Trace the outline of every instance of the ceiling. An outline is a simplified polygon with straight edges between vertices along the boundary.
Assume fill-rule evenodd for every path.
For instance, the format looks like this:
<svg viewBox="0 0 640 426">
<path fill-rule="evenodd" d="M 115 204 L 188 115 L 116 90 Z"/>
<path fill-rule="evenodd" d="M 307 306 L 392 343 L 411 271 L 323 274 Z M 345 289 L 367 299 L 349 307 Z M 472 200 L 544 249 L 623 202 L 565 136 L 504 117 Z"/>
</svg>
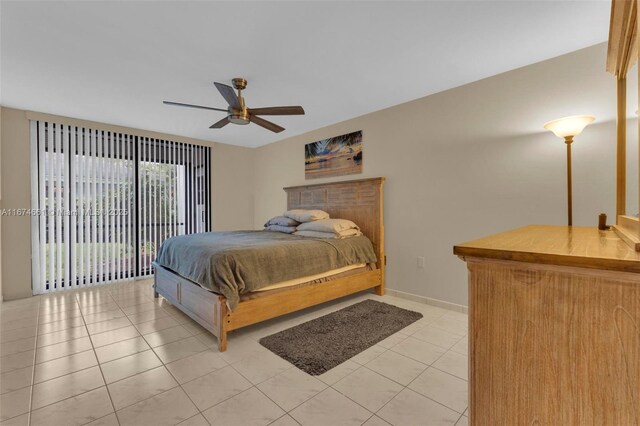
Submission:
<svg viewBox="0 0 640 426">
<path fill-rule="evenodd" d="M 316 2 L 65 2 L 1 1 L 0 105 L 251 147 L 266 144 L 602 42 L 608 38 L 609 1 L 542 1 Z M 162 99 L 225 108 L 226 104 L 213 85 L 213 81 L 228 83 L 239 75 L 249 82 L 244 94 L 249 107 L 280 105 L 304 105 L 306 116 L 271 118 L 287 130 L 277 135 L 253 124 L 246 126 L 229 125 L 217 131 L 207 128 L 225 113 L 162 105 Z"/>
</svg>

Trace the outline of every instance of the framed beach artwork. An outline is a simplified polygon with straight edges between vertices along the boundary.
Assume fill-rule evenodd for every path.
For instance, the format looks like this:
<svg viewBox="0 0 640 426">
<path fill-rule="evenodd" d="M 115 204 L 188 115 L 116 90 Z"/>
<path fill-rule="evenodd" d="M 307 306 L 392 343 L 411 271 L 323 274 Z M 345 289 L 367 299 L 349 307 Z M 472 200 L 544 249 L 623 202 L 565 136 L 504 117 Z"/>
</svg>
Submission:
<svg viewBox="0 0 640 426">
<path fill-rule="evenodd" d="M 362 131 L 354 132 L 330 138 L 311 143 L 305 145 L 305 179 L 309 179 L 339 176 L 362 173 L 363 154 L 362 151 Z"/>
</svg>

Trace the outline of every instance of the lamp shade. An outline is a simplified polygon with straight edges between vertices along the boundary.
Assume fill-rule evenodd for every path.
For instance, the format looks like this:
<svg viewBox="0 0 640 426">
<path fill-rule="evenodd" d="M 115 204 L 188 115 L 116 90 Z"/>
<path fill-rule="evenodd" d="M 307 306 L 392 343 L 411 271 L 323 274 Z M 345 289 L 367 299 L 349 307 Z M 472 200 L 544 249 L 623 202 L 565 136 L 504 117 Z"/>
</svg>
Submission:
<svg viewBox="0 0 640 426">
<path fill-rule="evenodd" d="M 544 124 L 544 128 L 553 132 L 557 136 L 561 138 L 572 137 L 579 135 L 587 125 L 595 120 L 595 116 L 585 115 L 576 115 L 550 121 Z"/>
</svg>

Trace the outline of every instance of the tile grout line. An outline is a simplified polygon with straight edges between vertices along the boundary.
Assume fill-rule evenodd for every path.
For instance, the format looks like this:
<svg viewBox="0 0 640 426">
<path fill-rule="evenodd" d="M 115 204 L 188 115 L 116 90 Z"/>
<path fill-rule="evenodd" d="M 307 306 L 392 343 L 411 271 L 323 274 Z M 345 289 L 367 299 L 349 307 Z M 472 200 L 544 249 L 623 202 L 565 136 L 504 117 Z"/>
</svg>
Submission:
<svg viewBox="0 0 640 426">
<path fill-rule="evenodd" d="M 430 368 L 433 368 L 445 374 L 446 374 L 463 381 L 469 382 L 468 378 L 466 379 L 463 378 L 451 373 L 434 366 L 430 366 Z M 456 354 L 458 353 L 453 352 Z M 460 355 L 459 353 L 458 355 Z M 464 356 L 463 354 L 462 356 Z"/>
<path fill-rule="evenodd" d="M 106 382 L 99 360 L 95 351 L 95 348 L 91 337 L 89 337 L 89 341 L 91 345 L 92 351 L 93 349 L 93 354 L 96 359 L 98 370 L 99 370 L 108 396 L 114 413 L 116 412 L 115 406 L 112 399 L 111 394 Z M 83 313 L 82 319 L 86 329 L 87 325 Z M 116 419 L 119 425 L 120 423 L 118 418 L 116 414 Z M 77 301 L 77 294 L 76 299 Z M 88 328 L 87 331 L 88 334 Z M 94 390 L 96 389 L 91 389 Z"/>
<path fill-rule="evenodd" d="M 196 409 L 199 415 L 200 413 L 208 424 L 208 422 L 198 407 L 193 401 L 186 391 L 184 389 L 181 384 L 166 366 L 166 364 L 158 355 L 155 351 L 155 348 L 151 346 L 147 340 L 145 339 L 143 334 L 141 334 L 137 328 L 134 323 L 134 326 L 140 335 L 133 338 L 141 337 L 149 347 L 149 350 L 151 350 L 161 363 L 161 367 L 165 369 L 178 385 L 171 388 L 145 399 L 136 402 L 120 409 L 116 410 L 114 404 L 114 413 L 119 424 L 119 418 L 116 412 L 123 410 L 127 408 L 135 405 L 139 403 L 155 397 L 163 394 L 179 387 L 182 391 L 187 397 Z M 137 374 L 121 379 L 113 383 L 133 377 L 136 375 L 142 373 L 137 373 Z M 154 369 L 160 367 L 156 367 L 151 369 L 145 370 L 144 372 L 150 371 Z M 170 312 L 167 312 L 168 316 L 173 318 Z M 117 358 L 119 359 L 126 358 L 125 357 Z M 184 421 L 188 420 L 188 418 L 183 420 Z M 173 343 L 174 342 L 170 342 L 166 344 Z M 164 346 L 165 345 L 161 345 L 157 347 Z M 108 393 L 110 393 L 107 386 Z M 116 301 L 116 304 L 120 305 Z M 125 340 L 131 340 L 130 338 Z M 140 351 L 136 353 L 141 353 Z M 128 318 L 128 314 L 126 317 Z M 194 337 L 193 335 L 190 337 Z M 111 360 L 110 362 L 115 360 Z M 200 352 L 206 351 L 207 349 L 206 350 Z M 113 406 L 113 400 L 112 403 Z M 185 339 L 180 339 L 183 340 Z M 176 340 L 179 341 L 181 340 Z M 126 355 L 129 356 L 131 355 Z M 106 384 L 106 379 L 105 382 Z"/>
<path fill-rule="evenodd" d="M 254 384 L 250 379 L 245 376 L 232 365 L 234 364 L 229 364 L 231 368 L 243 377 L 259 392 L 279 408 L 287 414 L 288 414 L 288 411 L 282 407 L 275 401 L 266 394 L 260 389 L 259 390 L 258 385 L 267 381 L 274 377 L 275 377 L 287 371 L 291 370 L 291 368 L 297 368 L 293 364 L 285 370 L 273 376 L 266 379 L 258 384 Z M 240 393 L 242 393 L 252 388 L 249 388 L 244 391 Z M 236 361 L 240 362 L 241 360 Z M 213 406 L 217 406 L 217 404 Z M 238 394 L 233 397 L 238 395 Z M 214 407 L 209 407 L 212 408 Z"/>
<path fill-rule="evenodd" d="M 66 401 L 99 389 L 105 385 L 101 385 L 101 386 L 84 391 L 72 396 L 67 397 L 51 403 L 44 405 L 33 410 L 31 412 L 40 410 L 49 407 L 58 403 Z M 94 366 L 90 368 L 97 367 L 95 366 Z M 69 373 L 72 374 L 74 373 Z"/>
<path fill-rule="evenodd" d="M 45 336 L 56 333 L 68 332 L 70 330 L 80 328 L 85 326 L 80 325 L 82 326 L 76 326 L 61 330 L 51 331 L 52 332 L 38 334 L 37 337 L 41 336 Z M 41 347 L 47 346 L 54 345 L 52 344 L 62 343 L 66 341 L 74 340 L 80 337 L 74 337 L 74 338 L 46 345 L 44 345 Z M 82 337 L 86 337 L 84 336 L 79 336 Z"/>
<path fill-rule="evenodd" d="M 103 386 L 99 386 L 98 387 L 88 390 L 66 398 L 60 400 L 43 406 L 35 410 L 37 410 L 62 402 L 93 391 Z M 56 360 L 75 355 L 81 353 L 92 351 L 97 360 L 97 356 L 95 353 L 95 349 L 92 344 L 92 349 L 88 349 L 84 351 L 78 352 L 49 360 L 38 364 L 34 364 L 34 375 L 35 373 L 35 365 L 41 364 L 47 362 Z M 102 373 L 99 361 L 97 365 L 92 366 L 82 369 L 69 373 L 64 374 L 60 376 L 40 382 L 38 384 L 66 376 L 80 371 L 84 371 L 94 367 L 98 367 Z M 106 389 L 108 393 L 111 400 L 111 397 L 103 375 L 103 380 L 106 384 L 103 385 Z M 31 408 L 31 400 L 30 402 L 29 417 L 32 411 Z M 116 413 L 115 406 L 113 406 L 112 400 L 111 402 L 114 409 L 113 415 Z M 36 355 L 36 351 L 34 348 L 34 358 Z M 78 340 L 76 339 L 72 339 L 66 342 L 73 340 Z M 121 357 L 116 359 L 121 359 L 125 357 Z M 12 419 L 19 416 L 13 416 Z M 77 317 L 72 318 L 81 318 L 81 316 Z M 88 338 L 88 336 L 82 336 Z M 129 338 L 124 340 L 130 340 Z M 64 341 L 59 343 L 65 343 Z M 34 381 L 32 376 L 32 382 Z M 141 337 L 140 335 L 136 337 Z M 118 341 L 114 343 L 119 343 Z M 24 415 L 23 413 L 19 415 Z M 33 382 L 32 387 L 34 386 Z M 35 362 L 35 357 L 34 360 Z M 27 368 L 29 367 L 24 367 Z M 150 370 L 145 370 L 148 371 Z M 128 376 L 131 377 L 133 376 Z M 125 379 L 120 379 L 123 380 Z M 23 389 L 25 388 L 20 388 Z M 32 391 L 33 393 L 33 388 Z M 113 413 L 108 413 L 111 414 Z M 102 416 L 105 417 L 107 416 Z M 91 343 L 91 339 L 90 340 Z"/>
<path fill-rule="evenodd" d="M 71 353 L 46 360 L 47 361 L 36 362 L 36 365 L 42 364 L 47 362 L 56 360 L 81 353 L 91 350 L 92 349 L 88 349 L 80 351 L 72 353 Z M 72 341 L 81 339 L 85 338 L 89 339 L 89 336 L 84 336 L 79 338 L 73 339 L 67 341 L 56 343 L 58 344 L 43 346 L 39 348 L 44 348 L 55 345 L 60 344 L 72 342 Z"/>
<path fill-rule="evenodd" d="M 205 416 L 204 412 L 243 393 L 252 388 L 255 388 L 268 399 L 285 412 L 285 415 L 289 413 L 281 407 L 274 401 L 265 394 L 252 382 L 234 367 L 233 368 L 233 364 L 228 362 L 221 357 L 221 358 L 226 364 L 225 366 L 211 371 L 201 376 L 192 379 L 184 383 L 180 383 L 171 372 L 167 367 L 167 369 L 179 386 L 187 396 L 194 405 L 198 411 L 198 413 L 202 415 L 208 423 L 208 421 Z M 190 383 L 203 377 L 214 372 L 221 370 L 228 367 L 232 368 L 237 374 L 238 374 L 250 383 L 252 385 L 250 387 L 236 394 L 222 400 L 209 407 L 207 407 L 204 411 L 199 408 L 191 398 L 190 396 L 183 387 L 184 384 Z M 211 351 L 213 352 L 210 346 L 205 345 L 206 349 L 195 354 L 184 357 L 170 362 L 175 362 L 204 352 Z M 161 361 L 166 369 L 166 364 L 161 359 Z M 289 369 L 285 370 L 286 371 L 296 366 L 292 365 Z M 279 374 L 284 373 L 284 371 L 280 373 Z M 236 361 L 239 362 L 240 360 Z"/>
<path fill-rule="evenodd" d="M 406 385 L 398 382 L 371 369 L 365 364 L 360 364 L 356 363 L 359 367 L 342 378 L 332 385 L 327 385 L 348 399 L 364 408 L 368 411 L 371 411 L 346 395 L 333 386 L 338 383 L 362 368 L 366 368 L 366 369 L 387 379 L 403 387 L 403 389 L 396 394 L 379 409 L 372 414 L 375 415 L 390 402 L 397 397 L 398 394 L 403 390 L 407 389 L 416 393 L 456 413 L 460 413 L 458 411 L 423 394 L 410 388 L 409 389 L 409 385 L 414 382 L 417 378 L 430 368 L 433 368 L 446 374 L 461 380 L 465 380 L 445 371 L 443 371 L 433 366 L 437 359 L 430 364 L 426 364 L 419 362 L 428 367 L 426 368 Z M 370 362 L 377 358 L 388 351 L 396 352 L 389 348 L 368 362 Z M 294 409 L 303 404 L 304 402 L 294 408 Z M 451 350 L 446 350 L 445 354 L 450 351 Z M 413 360 L 413 358 L 408 357 L 408 358 Z M 398 354 L 404 356 L 406 355 Z"/>
<path fill-rule="evenodd" d="M 52 380 L 58 379 L 62 377 L 92 368 L 96 366 L 98 364 L 83 368 L 67 373 L 54 377 L 34 383 L 34 385 L 48 382 Z M 75 353 L 67 356 L 53 359 L 51 361 L 55 361 L 63 358 L 70 357 L 76 355 L 81 354 L 92 351 L 92 349 L 87 349 L 87 350 L 80 352 Z M 39 363 L 34 365 L 34 372 L 35 370 L 35 365 L 40 365 L 50 361 L 45 361 L 46 362 Z"/>
<path fill-rule="evenodd" d="M 459 413 L 452 408 L 445 405 L 410 388 L 409 389 L 409 385 L 404 385 L 373 370 L 369 368 L 364 365 L 359 366 L 364 368 L 389 380 L 390 380 L 399 385 L 403 388 L 390 399 L 381 407 L 373 413 L 372 417 L 376 415 L 389 403 L 397 397 L 402 391 L 407 389 L 416 393 L 456 413 Z M 368 411 L 372 411 L 358 403 L 343 393 L 339 390 L 333 387 L 333 385 L 328 385 L 333 389 L 352 401 L 366 409 Z M 432 367 L 427 365 L 427 369 L 423 370 L 420 374 L 409 383 L 410 384 L 422 374 L 430 368 Z M 339 380 L 336 384 L 345 378 L 351 375 L 360 369 L 358 368 L 343 378 Z"/>
<path fill-rule="evenodd" d="M 357 364 L 360 366 L 344 377 L 333 384 L 332 385 L 328 385 L 328 388 L 330 388 L 351 401 L 364 409 L 368 412 L 372 413 L 372 417 L 377 411 L 375 412 L 365 407 L 361 404 L 354 400 L 350 397 L 346 395 L 339 390 L 333 387 L 333 386 L 364 367 L 365 366 Z M 367 419 L 368 420 L 371 416 Z M 378 374 L 380 373 L 375 373 Z M 395 399 L 395 394 L 394 397 Z"/>
<path fill-rule="evenodd" d="M 135 352 L 134 353 L 118 357 L 101 363 L 98 357 L 96 352 L 96 357 L 98 360 L 98 364 L 105 364 L 114 361 L 122 359 L 127 357 L 133 355 L 143 352 L 147 350 L 152 349 L 150 346 L 149 349 L 145 349 L 141 351 Z M 121 343 L 140 338 L 142 338 L 142 335 L 138 336 L 137 336 L 119 341 L 106 345 L 98 347 L 97 349 L 100 349 L 109 346 Z M 146 340 L 145 343 L 146 345 Z"/>
<path fill-rule="evenodd" d="M 138 334 L 138 336 L 136 336 L 130 339 L 124 339 L 127 340 L 131 340 L 136 338 L 141 337 L 154 354 L 161 361 L 163 369 L 164 368 L 168 371 L 162 362 L 162 361 L 157 355 L 153 349 L 148 343 L 144 337 L 135 326 L 131 321 L 126 313 L 124 313 L 123 308 L 116 298 L 114 298 L 112 293 L 113 292 L 109 291 L 110 296 L 114 301 L 118 307 L 119 310 L 122 311 L 125 316 L 129 322 L 131 322 L 135 329 Z M 115 405 L 111 396 L 111 391 L 110 391 L 105 379 L 104 378 L 104 374 L 102 373 L 102 369 L 101 364 L 98 359 L 98 364 L 105 383 L 105 387 L 109 396 L 110 400 L 111 403 L 114 410 L 114 413 L 116 417 L 116 420 L 120 426 L 120 421 L 119 417 L 117 413 L 121 410 L 134 405 L 142 401 L 139 401 L 126 407 L 122 407 L 120 410 L 116 409 Z M 154 369 L 152 368 L 153 369 L 145 370 L 145 372 L 150 371 Z M 152 397 L 144 399 L 144 400 L 149 399 L 154 397 L 152 395 Z M 119 359 L 126 358 L 126 356 L 125 357 L 117 358 Z M 138 353 L 145 352 L 143 351 L 139 352 L 135 352 Z M 166 391 L 168 391 L 175 388 L 175 387 L 168 390 Z M 116 360 L 112 360 L 108 362 L 115 361 Z M 134 376 L 130 376 L 126 378 L 133 377 Z M 97 358 L 97 354 L 96 353 L 96 358 L 99 359 Z M 113 343 L 117 343 L 119 342 L 115 342 Z M 132 355 L 130 354 L 131 355 L 127 355 L 128 356 Z M 123 380 L 127 378 L 122 379 Z M 160 392 L 163 393 L 165 392 Z"/>
<path fill-rule="evenodd" d="M 152 351 L 162 364 L 162 365 L 168 372 L 176 382 L 182 391 L 187 397 L 196 409 L 198 412 L 198 414 L 202 415 L 202 416 L 209 425 L 208 421 L 202 412 L 192 399 L 190 395 L 184 390 L 183 385 L 174 375 L 169 368 L 166 367 L 166 365 L 172 362 L 192 356 L 193 356 L 207 351 L 211 349 L 205 345 L 206 349 L 195 354 L 172 361 L 168 363 L 165 363 L 158 355 L 155 351 L 155 348 L 150 346 Z M 168 313 L 170 317 L 175 319 L 171 313 L 167 312 Z M 229 365 L 223 358 L 223 360 L 227 365 L 228 366 Z M 185 421 L 189 419 L 188 418 L 180 422 L 181 423 Z M 214 370 L 211 372 L 219 370 L 222 368 Z M 190 336 L 195 338 L 195 335 Z M 159 345 L 161 346 L 156 346 L 158 347 L 163 346 L 165 345 Z M 196 381 L 197 378 L 192 379 Z M 181 326 L 180 322 L 178 326 Z M 184 383 L 189 383 L 190 381 L 186 382 Z M 187 330 L 185 330 L 189 332 L 191 331 Z M 143 334 L 143 338 L 144 340 L 144 336 Z M 199 376 L 201 377 L 205 376 L 203 375 L 204 376 Z M 195 416 L 190 416 L 192 417 L 196 416 L 194 415 Z M 183 340 L 185 339 L 180 339 Z M 181 340 L 176 340 L 179 341 Z M 174 342 L 169 342 L 172 343 Z"/>
<path fill-rule="evenodd" d="M 0 357 L 0 361 L 3 358 L 20 354 L 24 354 L 26 352 L 34 351 L 35 353 L 35 342 L 34 345 L 34 349 L 30 349 L 25 351 L 22 351 L 7 355 Z M 12 370 L 2 373 L 3 374 L 13 371 L 15 371 L 16 370 Z M 22 368 L 27 368 L 25 367 L 24 367 Z"/>
<path fill-rule="evenodd" d="M 197 405 L 183 387 L 183 385 L 173 374 L 170 369 L 167 368 L 165 363 L 158 357 L 163 364 L 163 366 L 169 373 L 178 384 L 178 387 L 180 387 L 181 391 L 186 395 L 189 400 L 197 410 L 198 414 L 202 415 L 202 416 L 208 424 L 210 424 L 208 420 L 206 418 L 203 413 Z M 181 423 L 187 420 L 192 417 L 196 416 L 194 415 L 180 422 Z M 204 375 L 194 379 L 192 380 L 195 380 L 201 377 L 204 377 Z M 216 371 L 226 367 L 222 367 L 222 368 L 215 370 L 211 372 Z M 198 354 L 207 351 L 205 350 L 206 351 L 198 352 Z M 191 382 L 189 381 L 184 384 Z M 185 358 L 180 358 L 183 359 Z M 171 388 L 174 389 L 176 388 Z M 169 391 L 164 391 L 167 392 Z"/>
<path fill-rule="evenodd" d="M 32 385 L 28 384 L 27 385 L 14 389 L 9 390 L 1 394 L 1 395 L 5 395 L 9 393 L 16 392 L 14 391 L 22 390 Z M 9 372 L 3 373 L 2 374 L 12 373 L 13 372 L 26 369 L 28 368 L 32 368 L 31 366 L 27 366 Z"/>
<path fill-rule="evenodd" d="M 399 392 L 392 398 L 388 401 L 379 409 L 373 414 L 376 415 L 386 406 L 396 398 L 402 391 L 407 390 L 414 392 L 421 396 L 430 400 L 452 411 L 457 414 L 459 414 L 459 412 L 450 407 L 447 406 L 419 392 L 409 388 L 409 385 L 415 381 L 418 377 L 430 368 L 436 368 L 429 365 L 426 369 L 422 372 L 407 385 L 405 387 L 403 384 L 403 389 Z M 379 417 L 386 421 L 383 417 L 377 416 Z M 456 423 L 460 420 L 460 416 L 456 422 Z M 459 415 L 463 417 L 463 413 Z"/>
<path fill-rule="evenodd" d="M 43 406 L 38 408 L 37 410 L 56 404 L 60 402 L 68 400 L 76 397 L 93 391 L 103 386 L 105 387 L 109 395 L 112 405 L 114 409 L 113 414 L 117 413 L 114 406 L 107 386 L 106 381 L 104 378 L 104 375 L 102 375 L 104 383 L 106 383 L 103 385 L 80 393 L 60 400 Z M 80 371 L 84 371 L 91 368 L 95 367 L 99 367 L 102 374 L 99 361 L 97 365 L 96 365 L 85 368 L 69 373 L 64 374 L 60 376 L 49 379 L 38 383 L 38 384 L 47 382 L 48 381 L 63 377 Z M 75 355 L 81 353 L 92 351 L 96 357 L 97 360 L 97 356 L 95 353 L 95 349 L 92 344 L 92 348 L 93 349 L 88 349 L 85 351 L 78 352 L 60 357 L 51 359 L 52 360 L 44 361 L 39 364 L 64 358 Z M 123 357 L 108 361 L 109 362 L 124 358 L 131 355 L 127 355 Z M 123 380 L 127 378 L 135 376 L 135 374 L 122 379 L 121 379 L 115 382 L 117 382 Z M 33 376 L 35 373 L 35 365 L 39 365 L 38 364 L 34 364 L 34 372 L 32 376 L 32 382 L 34 380 Z M 142 335 L 129 339 L 124 339 L 126 340 L 130 340 L 139 337 L 143 337 Z M 65 343 L 74 340 L 78 340 L 76 339 L 72 339 L 65 342 L 58 342 L 61 343 Z M 31 404 L 30 403 L 29 415 L 29 417 L 32 411 L 31 408 Z M 12 419 L 19 416 L 25 414 L 20 414 L 20 415 L 12 417 L 11 420 Z M 35 352 L 37 351 L 34 348 L 34 357 L 36 356 Z M 82 336 L 89 338 L 90 342 L 92 343 L 91 340 L 88 336 Z M 75 318 L 80 318 L 83 316 L 78 316 L 80 317 L 72 317 Z M 152 368 L 148 370 L 145 370 L 145 372 L 150 370 L 154 368 Z M 136 404 L 132 404 L 128 406 L 127 407 L 128 407 Z M 168 390 L 174 389 L 176 388 L 174 387 Z M 140 353 L 139 351 L 135 354 Z M 29 368 L 27 367 L 29 366 L 25 367 L 23 368 Z M 34 384 L 32 383 L 32 388 Z M 118 342 L 113 342 L 116 343 L 120 343 Z M 108 415 L 113 413 L 109 413 Z M 34 360 L 35 362 L 35 357 Z M 164 367 L 164 362 L 163 365 Z M 25 388 L 20 388 L 23 389 Z M 107 416 L 102 416 L 105 417 Z"/>
<path fill-rule="evenodd" d="M 396 383 L 404 388 L 412 391 L 417 393 L 422 396 L 457 413 L 459 412 L 451 407 L 446 406 L 445 404 L 441 403 L 426 395 L 409 387 L 419 377 L 430 368 L 434 369 L 457 379 L 462 380 L 468 383 L 468 380 L 464 379 L 445 371 L 438 368 L 433 365 L 440 357 L 430 364 L 420 363 L 428 367 L 422 371 L 406 385 L 404 385 L 391 378 L 384 375 L 372 369 L 366 365 L 361 365 L 361 367 L 365 368 L 371 371 Z M 389 349 L 382 353 L 370 361 L 370 362 L 376 359 L 380 356 L 388 351 L 393 352 L 402 356 L 406 356 L 396 352 L 391 349 Z M 352 372 L 348 374 L 345 378 L 357 371 L 357 369 Z M 449 350 L 444 353 L 450 352 L 452 350 Z M 406 357 L 412 360 L 414 358 Z M 388 404 L 391 400 L 384 404 Z M 381 407 L 376 413 L 382 409 Z M 343 377 L 340 381 L 344 379 Z M 415 360 L 413 361 L 420 362 Z M 333 387 L 333 385 L 330 386 Z"/>
<path fill-rule="evenodd" d="M 418 391 L 411 388 L 410 389 L 408 384 L 405 388 L 414 392 L 438 404 L 452 411 L 461 415 L 463 415 L 464 411 L 461 413 L 457 411 L 457 410 L 442 403 L 426 395 L 425 395 Z M 433 368 L 437 370 L 442 372 L 442 371 L 430 366 L 426 371 L 430 368 Z M 412 380 L 409 384 L 413 383 L 417 378 L 416 376 L 416 379 Z M 443 373 L 451 375 L 448 373 L 444 372 Z M 454 376 L 452 376 L 456 378 L 458 377 Z M 467 408 L 466 406 L 465 409 Z"/>
<path fill-rule="evenodd" d="M 40 307 L 42 300 L 40 299 L 38 303 L 38 311 L 36 325 L 36 339 L 34 343 L 33 356 L 33 365 L 31 381 L 31 386 L 29 400 L 29 405 L 27 419 L 27 425 L 31 426 L 31 417 L 33 401 L 33 395 L 35 384 L 34 382 L 35 378 L 37 347 L 38 336 L 37 332 L 39 327 Z"/>
<path fill-rule="evenodd" d="M 300 425 L 300 423 L 287 412 L 285 410 L 285 414 L 282 415 L 272 422 L 270 422 L 267 426 L 271 425 L 278 421 L 286 416 L 288 416 L 297 424 L 295 425 Z M 206 418 L 205 419 L 206 421 Z"/>
</svg>

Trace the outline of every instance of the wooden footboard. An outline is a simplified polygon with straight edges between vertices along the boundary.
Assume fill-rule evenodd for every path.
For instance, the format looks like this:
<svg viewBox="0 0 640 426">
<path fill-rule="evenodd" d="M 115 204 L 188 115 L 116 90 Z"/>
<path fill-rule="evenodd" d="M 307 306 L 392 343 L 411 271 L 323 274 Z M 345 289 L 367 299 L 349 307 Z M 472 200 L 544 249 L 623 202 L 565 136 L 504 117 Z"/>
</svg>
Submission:
<svg viewBox="0 0 640 426">
<path fill-rule="evenodd" d="M 252 299 L 242 301 L 228 317 L 227 330 L 230 331 L 296 311 L 355 293 L 379 286 L 381 282 L 381 270 L 373 270 L 330 281 L 293 288 L 283 293 L 269 294 Z"/>
<path fill-rule="evenodd" d="M 219 350 L 225 352 L 228 332 L 234 330 L 332 300 L 369 289 L 377 289 L 382 285 L 381 270 L 369 271 L 330 281 L 297 287 L 285 292 L 260 295 L 255 298 L 241 301 L 233 312 L 228 311 L 225 297 L 211 292 L 188 280 L 181 277 L 153 262 L 155 273 L 155 295 L 161 295 L 171 303 L 217 337 Z"/>
<path fill-rule="evenodd" d="M 226 337 L 228 320 L 230 314 L 224 297 L 208 291 L 195 284 L 164 268 L 154 262 L 152 265 L 155 271 L 154 280 L 155 295 L 161 295 L 176 307 L 217 337 L 219 350 L 225 352 L 227 341 Z"/>
</svg>

